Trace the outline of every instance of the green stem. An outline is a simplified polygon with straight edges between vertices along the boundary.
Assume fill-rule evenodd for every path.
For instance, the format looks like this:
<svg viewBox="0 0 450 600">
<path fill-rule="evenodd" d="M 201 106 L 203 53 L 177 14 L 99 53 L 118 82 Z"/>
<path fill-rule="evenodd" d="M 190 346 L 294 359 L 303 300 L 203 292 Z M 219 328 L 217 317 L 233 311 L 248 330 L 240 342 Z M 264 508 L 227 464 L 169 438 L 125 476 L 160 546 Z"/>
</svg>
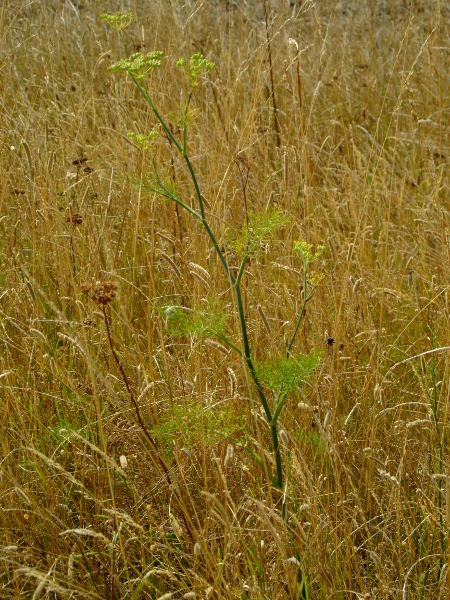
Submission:
<svg viewBox="0 0 450 600">
<path fill-rule="evenodd" d="M 240 326 L 244 349 L 244 358 L 254 383 L 268 423 L 272 423 L 272 415 L 266 398 L 252 361 L 240 286 L 240 282 L 248 259 L 247 253 L 242 262 L 237 278 L 233 276 L 228 263 L 216 240 L 214 235 L 206 219 L 203 201 L 195 173 L 186 151 L 186 123 L 184 123 L 183 140 L 183 146 L 178 142 L 157 110 L 148 92 L 130 72 L 129 74 L 132 80 L 160 123 L 164 130 L 184 159 L 191 176 L 199 206 L 200 214 L 193 210 L 163 186 L 155 169 L 158 185 L 164 192 L 166 196 L 170 198 L 196 217 L 200 219 L 215 249 L 221 263 L 234 289 L 238 310 Z M 283 474 L 276 422 L 270 426 L 275 456 L 277 475 L 276 479 L 270 478 L 278 488 L 282 488 L 283 480 Z M 290 345 L 291 347 L 295 338 L 295 334 Z M 190 98 L 186 109 L 188 110 Z M 299 326 L 298 322 L 296 332 Z"/>
<path fill-rule="evenodd" d="M 236 285 L 239 286 L 243 275 L 244 273 L 245 267 L 249 257 L 248 252 L 244 257 L 242 261 L 238 275 L 236 279 Z"/>
<path fill-rule="evenodd" d="M 193 182 L 202 218 L 205 218 L 204 206 L 196 176 L 190 161 L 186 153 L 186 144 L 185 140 L 186 134 L 186 127 L 184 124 L 184 129 L 183 136 L 184 140 L 182 146 L 175 137 L 157 110 L 148 92 L 138 81 L 135 76 L 130 73 L 129 74 L 131 78 L 162 126 L 166 133 L 183 157 L 187 165 Z"/>
<path fill-rule="evenodd" d="M 124 36 L 122 31 L 119 31 L 119 36 L 124 48 L 125 55 L 128 59 L 128 47 Z"/>
<path fill-rule="evenodd" d="M 205 214 L 203 202 L 197 180 L 193 168 L 189 159 L 187 155 L 183 153 L 183 157 L 189 169 L 194 186 L 201 214 L 203 219 L 205 219 Z"/>
<path fill-rule="evenodd" d="M 242 351 L 232 342 L 222 334 L 214 332 L 211 332 L 212 335 L 214 335 L 225 344 L 234 350 L 242 357 Z"/>
<path fill-rule="evenodd" d="M 239 319 L 244 348 L 244 359 L 248 367 L 253 380 L 256 386 L 259 398 L 265 412 L 268 423 L 272 422 L 272 415 L 269 406 L 258 377 L 251 356 L 244 311 L 243 307 L 242 298 L 240 287 L 236 282 L 234 286 L 235 293 L 237 304 Z"/>
<path fill-rule="evenodd" d="M 129 73 L 130 77 L 149 106 L 155 115 L 165 131 L 168 136 L 172 141 L 175 145 L 181 154 L 183 154 L 183 150 L 182 147 L 174 136 L 170 129 L 166 124 L 164 120 L 159 113 L 154 105 L 152 100 L 146 89 L 140 84 L 135 76 Z"/>
<path fill-rule="evenodd" d="M 232 286 L 234 286 L 236 281 L 232 274 L 224 255 L 219 246 L 212 231 L 209 226 L 205 218 L 202 218 L 201 221 L 207 232 L 219 258 L 230 280 Z"/>
<path fill-rule="evenodd" d="M 183 117 L 183 156 L 186 156 L 187 152 L 187 117 L 188 113 L 193 90 L 191 90 L 188 96 L 188 100 L 187 100 L 185 109 Z"/>
<path fill-rule="evenodd" d="M 152 158 L 153 165 L 158 187 L 163 190 L 164 194 L 159 190 L 157 190 L 149 186 L 145 186 L 148 190 L 154 193 L 162 195 L 167 198 L 172 200 L 181 206 L 189 212 L 194 216 L 200 220 L 203 220 L 200 214 L 186 204 L 168 189 L 164 186 L 160 179 L 154 159 Z"/>
<path fill-rule="evenodd" d="M 278 441 L 277 428 L 276 424 L 270 427 L 271 431 L 275 457 L 277 474 L 276 485 L 277 489 L 282 489 L 283 485 L 283 472 L 281 458 L 279 443 Z"/>
<path fill-rule="evenodd" d="M 280 414 L 283 407 L 285 403 L 287 398 L 287 394 L 285 393 L 280 392 L 276 402 L 274 411 L 270 425 L 272 426 L 276 425 Z"/>
</svg>

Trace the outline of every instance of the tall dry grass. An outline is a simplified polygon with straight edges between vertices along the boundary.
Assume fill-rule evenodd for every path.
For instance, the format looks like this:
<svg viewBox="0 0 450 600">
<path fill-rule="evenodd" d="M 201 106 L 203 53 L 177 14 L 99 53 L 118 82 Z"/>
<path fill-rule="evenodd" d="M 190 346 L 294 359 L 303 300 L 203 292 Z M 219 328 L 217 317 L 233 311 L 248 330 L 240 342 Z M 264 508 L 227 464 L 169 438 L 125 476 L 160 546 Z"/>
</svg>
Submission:
<svg viewBox="0 0 450 600">
<path fill-rule="evenodd" d="M 328 2 L 237 1 L 143 2 L 11 2 L 1 3 L 0 332 L 1 445 L 0 562 L 1 598 L 265 598 L 447 598 L 450 592 L 449 549 L 450 497 L 448 447 L 449 425 L 449 173 L 450 39 L 447 1 Z M 321 366 L 288 402 L 282 417 L 285 488 L 279 493 L 237 440 L 245 440 L 274 469 L 269 435 L 241 359 L 210 340 L 170 335 L 165 306 L 205 307 L 212 299 L 229 319 L 229 332 L 237 332 L 236 312 L 226 278 L 196 222 L 174 205 L 148 193 L 136 183 L 152 173 L 151 162 L 126 135 L 129 130 L 147 132 L 156 124 L 131 83 L 106 71 L 122 52 L 115 34 L 99 19 L 103 11 L 133 10 L 135 18 L 128 32 L 130 51 L 162 49 L 168 57 L 151 82 L 159 112 L 174 123 L 186 89 L 172 61 L 199 51 L 217 64 L 194 96 L 198 111 L 188 144 L 211 220 L 224 248 L 251 212 L 276 206 L 289 217 L 288 223 L 247 269 L 243 290 L 253 352 L 261 360 L 281 355 L 302 303 L 302 267 L 292 248 L 297 239 L 328 246 L 320 268 L 326 275 L 309 304 L 295 347 L 296 353 L 322 352 Z M 155 157 L 167 179 L 189 203 L 193 195 L 183 166 L 163 139 Z M 83 284 L 106 280 L 119 286 L 115 298 L 105 309 L 111 330 L 108 338 L 103 309 L 82 293 Z M 153 443 L 145 436 L 127 388 L 127 381 Z M 288 510 L 284 520 L 280 508 L 283 497 Z"/>
</svg>

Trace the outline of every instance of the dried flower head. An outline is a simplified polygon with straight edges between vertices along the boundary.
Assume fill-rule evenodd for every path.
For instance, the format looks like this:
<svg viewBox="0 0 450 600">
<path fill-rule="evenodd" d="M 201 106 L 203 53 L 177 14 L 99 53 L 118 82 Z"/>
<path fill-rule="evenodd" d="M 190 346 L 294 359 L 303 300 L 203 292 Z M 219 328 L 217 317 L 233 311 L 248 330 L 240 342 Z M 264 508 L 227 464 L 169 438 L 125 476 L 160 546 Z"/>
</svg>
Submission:
<svg viewBox="0 0 450 600">
<path fill-rule="evenodd" d="M 76 159 L 71 163 L 75 166 L 79 167 L 85 163 L 86 163 L 88 159 L 85 157 L 83 157 L 81 158 Z"/>
<path fill-rule="evenodd" d="M 105 306 L 115 298 L 117 288 L 117 284 L 111 281 L 99 281 L 94 286 L 90 284 L 82 284 L 82 292 L 90 296 L 98 305 Z"/>
<path fill-rule="evenodd" d="M 290 445 L 290 440 L 288 435 L 286 431 L 282 429 L 282 430 L 279 431 L 279 436 L 282 443 L 287 447 L 291 446 Z"/>
<path fill-rule="evenodd" d="M 83 216 L 77 213 L 73 215 L 68 217 L 66 220 L 66 222 L 70 222 L 74 225 L 78 225 L 82 224 L 83 220 Z"/>
<path fill-rule="evenodd" d="M 296 53 L 298 53 L 299 47 L 298 42 L 293 38 L 289 38 L 288 41 L 289 47 L 294 50 L 295 50 Z"/>
</svg>

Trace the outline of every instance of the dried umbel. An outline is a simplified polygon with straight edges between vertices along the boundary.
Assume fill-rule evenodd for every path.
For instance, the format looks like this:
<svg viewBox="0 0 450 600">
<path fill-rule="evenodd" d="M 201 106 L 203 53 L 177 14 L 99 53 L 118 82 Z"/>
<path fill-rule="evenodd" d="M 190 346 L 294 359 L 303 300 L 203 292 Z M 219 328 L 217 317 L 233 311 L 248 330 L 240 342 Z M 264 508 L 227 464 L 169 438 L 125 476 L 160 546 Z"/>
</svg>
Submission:
<svg viewBox="0 0 450 600">
<path fill-rule="evenodd" d="M 74 225 L 79 225 L 83 223 L 83 216 L 77 213 L 73 215 L 68 217 L 65 221 L 70 223 L 70 222 Z"/>
<path fill-rule="evenodd" d="M 97 304 L 101 306 L 105 306 L 115 298 L 117 288 L 117 284 L 111 281 L 98 281 L 94 286 L 90 284 L 83 284 L 82 288 L 82 292 L 90 296 Z"/>
</svg>

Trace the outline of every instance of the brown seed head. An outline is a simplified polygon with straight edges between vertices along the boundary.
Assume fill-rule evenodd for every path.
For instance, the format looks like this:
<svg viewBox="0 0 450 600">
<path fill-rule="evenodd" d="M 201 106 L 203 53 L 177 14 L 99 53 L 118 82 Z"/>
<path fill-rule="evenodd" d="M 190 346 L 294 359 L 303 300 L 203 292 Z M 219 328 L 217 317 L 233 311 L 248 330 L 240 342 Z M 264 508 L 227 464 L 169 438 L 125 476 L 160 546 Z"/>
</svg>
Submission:
<svg viewBox="0 0 450 600">
<path fill-rule="evenodd" d="M 79 225 L 82 224 L 83 220 L 83 216 L 77 213 L 72 216 L 69 216 L 66 220 L 66 222 L 71 222 L 75 225 Z"/>
<path fill-rule="evenodd" d="M 80 157 L 82 158 L 75 159 L 72 163 L 73 165 L 78 167 L 85 163 L 88 159 L 85 157 Z"/>
<path fill-rule="evenodd" d="M 82 292 L 89 295 L 98 305 L 105 306 L 115 298 L 117 288 L 117 284 L 111 281 L 98 281 L 95 286 L 88 284 L 83 284 L 81 287 Z"/>
</svg>

